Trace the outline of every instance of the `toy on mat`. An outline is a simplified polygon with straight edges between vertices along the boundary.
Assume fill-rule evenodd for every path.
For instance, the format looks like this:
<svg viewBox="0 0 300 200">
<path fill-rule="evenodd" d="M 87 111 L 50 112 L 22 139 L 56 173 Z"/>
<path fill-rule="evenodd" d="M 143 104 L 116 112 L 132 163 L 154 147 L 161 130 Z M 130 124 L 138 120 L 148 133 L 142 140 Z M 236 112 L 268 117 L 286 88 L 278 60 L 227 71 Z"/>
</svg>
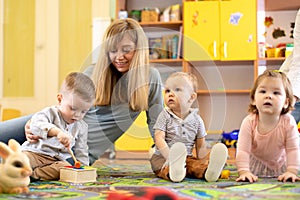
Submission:
<svg viewBox="0 0 300 200">
<path fill-rule="evenodd" d="M 72 157 L 74 161 L 74 167 L 76 168 L 80 168 L 81 167 L 81 163 L 78 161 L 77 160 L 75 156 L 74 155 L 73 150 L 72 152 L 71 148 L 68 148 L 68 150 Z"/>
<path fill-rule="evenodd" d="M 222 137 L 221 142 L 225 144 L 228 147 L 232 147 L 236 148 L 238 138 L 239 130 L 237 129 L 235 130 L 234 130 L 228 133 L 224 132 L 222 133 Z"/>
<path fill-rule="evenodd" d="M 145 188 L 140 188 L 139 190 L 126 193 L 127 192 L 121 191 L 120 192 L 117 190 L 111 191 L 108 193 L 107 200 L 117 200 L 115 199 L 122 200 L 164 200 L 162 199 L 169 200 L 184 200 L 185 198 L 179 196 L 175 193 L 172 191 L 165 188 L 159 187 L 143 187 Z"/>
<path fill-rule="evenodd" d="M 220 179 L 221 178 L 222 179 L 229 179 L 230 173 L 230 171 L 228 170 L 222 170 L 221 175 Z"/>
<path fill-rule="evenodd" d="M 21 152 L 20 144 L 14 139 L 10 139 L 7 146 L 5 143 L 0 142 L 0 157 L 4 158 L 0 166 L 0 193 L 21 193 L 28 192 L 29 190 L 28 186 L 30 182 L 30 176 L 32 173 L 32 169 L 27 155 Z"/>
</svg>

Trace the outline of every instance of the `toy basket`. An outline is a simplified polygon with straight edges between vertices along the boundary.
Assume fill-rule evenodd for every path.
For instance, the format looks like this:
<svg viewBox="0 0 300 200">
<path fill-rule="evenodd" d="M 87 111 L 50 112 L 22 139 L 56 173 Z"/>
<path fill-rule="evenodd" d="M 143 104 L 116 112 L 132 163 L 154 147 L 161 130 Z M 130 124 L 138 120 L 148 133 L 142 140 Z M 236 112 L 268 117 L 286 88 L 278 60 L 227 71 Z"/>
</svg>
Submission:
<svg viewBox="0 0 300 200">
<path fill-rule="evenodd" d="M 274 58 L 281 57 L 285 57 L 285 48 L 268 48 L 266 51 L 267 58 Z"/>
<path fill-rule="evenodd" d="M 157 22 L 159 18 L 159 17 L 158 13 L 154 10 L 143 10 L 141 14 L 141 22 Z"/>
</svg>

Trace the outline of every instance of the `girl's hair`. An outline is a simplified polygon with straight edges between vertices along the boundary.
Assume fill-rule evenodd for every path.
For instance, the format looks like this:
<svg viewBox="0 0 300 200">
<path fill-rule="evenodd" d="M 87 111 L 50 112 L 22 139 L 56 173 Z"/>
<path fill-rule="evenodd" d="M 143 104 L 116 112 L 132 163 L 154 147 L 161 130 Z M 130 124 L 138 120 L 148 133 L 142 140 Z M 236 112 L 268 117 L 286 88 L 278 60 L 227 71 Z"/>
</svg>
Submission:
<svg viewBox="0 0 300 200">
<path fill-rule="evenodd" d="M 254 100 L 255 93 L 259 84 L 261 83 L 261 81 L 268 77 L 278 78 L 282 80 L 283 86 L 286 94 L 286 98 L 289 99 L 289 103 L 287 108 L 282 108 L 281 114 L 285 114 L 292 110 L 293 110 L 293 93 L 292 89 L 291 84 L 285 73 L 278 70 L 265 70 L 263 74 L 259 75 L 255 82 L 253 87 L 251 90 L 250 94 L 251 102 L 255 101 Z M 258 113 L 258 110 L 256 106 L 251 103 L 250 102 L 248 112 L 254 113 Z"/>
<path fill-rule="evenodd" d="M 113 104 L 112 95 L 119 79 L 122 77 L 122 73 L 116 70 L 109 57 L 109 52 L 115 49 L 118 43 L 123 39 L 125 35 L 128 36 L 135 45 L 135 52 L 130 65 L 129 71 L 126 75 L 128 80 L 127 87 L 127 94 L 130 108 L 135 111 L 148 110 L 149 78 L 149 51 L 148 40 L 142 28 L 136 20 L 128 18 L 126 19 L 118 19 L 112 22 L 105 32 L 102 45 L 100 49 L 100 54 L 96 65 L 93 72 L 92 78 L 96 86 L 96 99 L 95 104 L 100 106 Z M 121 94 L 115 94 L 122 100 Z M 117 91 L 121 93 L 125 91 L 119 90 Z M 123 84 L 122 88 L 125 88 Z"/>
<path fill-rule="evenodd" d="M 80 72 L 70 72 L 65 78 L 60 89 L 61 93 L 72 93 L 76 94 L 86 101 L 87 102 L 93 102 L 95 99 L 95 87 L 93 81 L 86 75 Z"/>
<path fill-rule="evenodd" d="M 174 77 L 178 77 L 185 78 L 192 83 L 193 88 L 194 92 L 197 92 L 198 88 L 198 83 L 197 78 L 194 74 L 186 72 L 174 72 L 176 73 L 172 73 L 168 78 L 169 79 Z"/>
</svg>

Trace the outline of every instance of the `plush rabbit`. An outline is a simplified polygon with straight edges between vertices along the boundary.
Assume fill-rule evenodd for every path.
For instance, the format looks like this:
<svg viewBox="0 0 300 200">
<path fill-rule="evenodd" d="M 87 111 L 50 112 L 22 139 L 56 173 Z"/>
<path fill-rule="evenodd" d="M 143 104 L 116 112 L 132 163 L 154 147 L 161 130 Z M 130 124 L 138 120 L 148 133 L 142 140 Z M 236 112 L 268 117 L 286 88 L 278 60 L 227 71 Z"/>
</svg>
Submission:
<svg viewBox="0 0 300 200">
<path fill-rule="evenodd" d="M 0 142 L 0 157 L 3 157 L 2 162 L 0 165 L 0 193 L 19 193 L 28 192 L 29 190 L 28 186 L 30 182 L 30 176 L 32 173 L 32 171 L 28 157 L 23 153 L 21 152 L 21 148 L 19 143 L 15 139 L 10 139 L 8 143 L 8 147 L 5 143 Z"/>
</svg>

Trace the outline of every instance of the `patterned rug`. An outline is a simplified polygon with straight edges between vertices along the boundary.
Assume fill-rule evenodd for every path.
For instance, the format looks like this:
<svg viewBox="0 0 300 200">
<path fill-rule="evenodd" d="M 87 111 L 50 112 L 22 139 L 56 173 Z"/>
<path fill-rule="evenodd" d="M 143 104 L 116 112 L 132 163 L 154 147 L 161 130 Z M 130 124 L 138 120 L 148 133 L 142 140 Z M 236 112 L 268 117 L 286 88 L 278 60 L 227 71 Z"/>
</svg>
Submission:
<svg viewBox="0 0 300 200">
<path fill-rule="evenodd" d="M 97 167 L 98 178 L 96 183 L 75 184 L 56 181 L 44 181 L 32 182 L 29 187 L 31 192 L 24 194 L 8 195 L 4 194 L 0 195 L 0 199 L 40 199 L 44 198 L 49 199 L 87 199 L 91 200 L 100 199 L 132 199 L 136 200 L 155 199 L 150 197 L 158 194 L 158 193 L 166 195 L 174 198 L 159 198 L 162 199 L 230 199 L 234 200 L 243 199 L 286 199 L 300 199 L 300 182 L 294 183 L 289 182 L 285 183 L 279 182 L 274 178 L 269 178 L 261 179 L 257 182 L 252 184 L 248 183 L 235 182 L 237 175 L 236 168 L 232 165 L 228 165 L 224 168 L 230 170 L 230 175 L 229 179 L 221 179 L 213 183 L 209 183 L 203 180 L 186 178 L 181 183 L 174 183 L 157 178 L 152 172 L 149 164 L 110 164 Z"/>
</svg>

